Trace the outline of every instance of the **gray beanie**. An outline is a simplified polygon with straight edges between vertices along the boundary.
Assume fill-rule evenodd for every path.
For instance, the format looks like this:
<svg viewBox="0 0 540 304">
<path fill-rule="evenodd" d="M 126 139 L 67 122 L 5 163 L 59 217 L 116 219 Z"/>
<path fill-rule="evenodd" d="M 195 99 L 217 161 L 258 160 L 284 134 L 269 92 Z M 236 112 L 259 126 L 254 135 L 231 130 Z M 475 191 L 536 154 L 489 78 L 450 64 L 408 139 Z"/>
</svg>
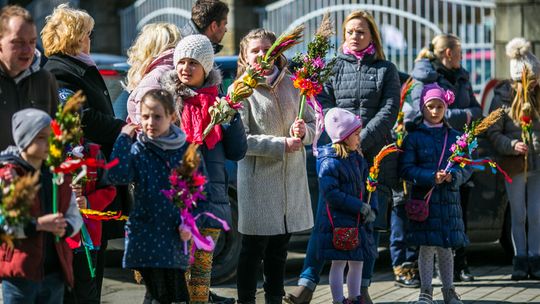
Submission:
<svg viewBox="0 0 540 304">
<path fill-rule="evenodd" d="M 29 146 L 33 140 L 41 130 L 50 125 L 52 120 L 48 114 L 44 111 L 32 108 L 28 108 L 17 112 L 12 116 L 12 134 L 16 145 L 21 152 Z"/>
<path fill-rule="evenodd" d="M 179 42 L 175 48 L 173 59 L 175 67 L 181 59 L 186 58 L 190 58 L 196 60 L 201 64 L 203 68 L 205 73 L 206 78 L 210 72 L 213 68 L 214 60 L 214 53 L 213 49 L 212 44 L 208 38 L 204 35 L 197 34 L 195 35 L 191 35 L 184 38 Z"/>
<path fill-rule="evenodd" d="M 510 75 L 512 79 L 516 81 L 521 79 L 523 68 L 525 65 L 531 73 L 538 78 L 540 75 L 540 63 L 538 59 L 530 50 L 531 46 L 530 42 L 525 39 L 520 37 L 512 39 L 506 46 L 506 53 L 510 60 Z"/>
</svg>

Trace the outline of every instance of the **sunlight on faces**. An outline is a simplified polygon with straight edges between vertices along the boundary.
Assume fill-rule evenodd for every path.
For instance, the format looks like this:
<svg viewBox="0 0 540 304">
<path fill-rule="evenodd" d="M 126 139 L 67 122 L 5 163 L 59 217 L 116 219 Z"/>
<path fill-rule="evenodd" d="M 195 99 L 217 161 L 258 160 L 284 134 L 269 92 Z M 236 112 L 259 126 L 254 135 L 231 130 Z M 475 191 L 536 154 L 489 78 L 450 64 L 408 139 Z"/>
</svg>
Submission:
<svg viewBox="0 0 540 304">
<path fill-rule="evenodd" d="M 353 51 L 360 51 L 368 47 L 372 39 L 371 33 L 369 27 L 369 23 L 363 18 L 355 18 L 348 21 L 345 27 L 345 43 L 348 48 Z"/>
<path fill-rule="evenodd" d="M 49 143 L 48 139 L 51 132 L 51 127 L 47 126 L 40 131 L 32 141 L 29 146 L 25 148 L 25 149 L 22 153 L 25 157 L 25 159 L 33 159 L 43 161 L 47 159 L 49 152 Z"/>
<path fill-rule="evenodd" d="M 448 49 L 449 57 L 451 60 L 449 64 L 448 68 L 453 69 L 458 69 L 461 67 L 462 53 L 462 49 L 460 45 L 458 45 L 453 49 Z"/>
<path fill-rule="evenodd" d="M 0 63 L 7 74 L 11 77 L 17 76 L 19 74 L 30 67 L 33 59 L 36 46 L 37 34 L 36 28 L 34 24 L 26 22 L 22 17 L 14 16 L 9 19 L 2 37 L 0 39 Z"/>
<path fill-rule="evenodd" d="M 226 18 L 218 22 L 214 20 L 210 26 L 211 33 L 208 33 L 207 36 L 210 40 L 211 42 L 216 43 L 220 43 L 222 40 L 226 32 L 228 31 L 227 26 L 228 22 Z"/>
<path fill-rule="evenodd" d="M 189 58 L 181 58 L 177 64 L 176 68 L 177 74 L 181 82 L 186 85 L 192 87 L 197 88 L 201 87 L 204 83 L 205 77 L 205 72 L 202 66 L 197 60 Z"/>
<path fill-rule="evenodd" d="M 438 99 L 433 99 L 426 102 L 422 111 L 424 119 L 429 123 L 432 124 L 438 124 L 442 122 L 445 115 L 446 109 L 445 103 L 442 100 Z"/>
<path fill-rule="evenodd" d="M 149 97 L 144 99 L 141 103 L 141 123 L 143 132 L 150 138 L 156 138 L 169 135 L 169 131 L 171 125 L 175 119 L 174 113 L 168 113 L 160 102 Z"/>
<path fill-rule="evenodd" d="M 350 135 L 343 141 L 349 150 L 353 151 L 357 150 L 360 146 L 360 135 L 362 128 L 359 128 Z"/>
<path fill-rule="evenodd" d="M 247 47 L 245 51 L 246 52 L 245 57 L 247 61 L 250 66 L 256 66 L 258 57 L 262 57 L 265 55 L 272 45 L 272 41 L 262 38 L 264 39 L 253 39 L 248 42 Z M 270 67 L 273 68 L 273 62 L 270 62 Z"/>
</svg>

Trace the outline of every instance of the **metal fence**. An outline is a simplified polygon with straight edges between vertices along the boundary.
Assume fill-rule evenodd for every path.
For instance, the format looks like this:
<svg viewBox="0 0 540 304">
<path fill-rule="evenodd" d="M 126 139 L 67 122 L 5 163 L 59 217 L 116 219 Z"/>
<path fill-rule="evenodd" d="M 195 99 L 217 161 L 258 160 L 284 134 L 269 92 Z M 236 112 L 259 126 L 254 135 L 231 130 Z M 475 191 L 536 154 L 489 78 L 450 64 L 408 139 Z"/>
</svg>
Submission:
<svg viewBox="0 0 540 304">
<path fill-rule="evenodd" d="M 181 27 L 190 19 L 191 13 L 191 8 L 196 0 L 138 0 L 132 5 L 120 11 L 121 23 L 121 43 L 122 51 L 125 53 L 136 37 L 139 31 L 145 24 L 155 22 L 169 22 Z"/>
<path fill-rule="evenodd" d="M 352 11 L 362 9 L 370 12 L 374 17 L 380 29 L 387 59 L 395 63 L 400 71 L 409 72 L 413 69 L 415 57 L 422 48 L 427 45 L 436 34 L 443 33 L 454 33 L 462 39 L 463 61 L 464 67 L 471 72 L 471 81 L 476 92 L 480 91 L 484 85 L 495 73 L 494 45 L 495 5 L 495 0 L 365 0 L 361 1 L 339 0 L 281 0 L 266 6 L 258 11 L 261 22 L 260 26 L 272 30 L 278 34 L 291 29 L 302 23 L 306 26 L 304 43 L 296 46 L 286 55 L 290 56 L 297 52 L 305 51 L 307 44 L 311 39 L 317 28 L 325 12 L 329 12 L 334 23 L 336 31 L 336 35 L 333 40 L 334 46 L 342 43 L 343 32 L 341 26 L 346 16 Z"/>
</svg>

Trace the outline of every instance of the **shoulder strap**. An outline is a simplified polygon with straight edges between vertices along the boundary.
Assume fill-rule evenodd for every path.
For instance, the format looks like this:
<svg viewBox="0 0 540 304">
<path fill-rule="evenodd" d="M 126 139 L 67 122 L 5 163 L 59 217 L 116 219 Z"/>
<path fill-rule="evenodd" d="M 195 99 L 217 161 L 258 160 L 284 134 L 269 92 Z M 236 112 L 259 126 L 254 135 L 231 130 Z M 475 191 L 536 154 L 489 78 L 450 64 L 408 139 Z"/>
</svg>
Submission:
<svg viewBox="0 0 540 304">
<path fill-rule="evenodd" d="M 443 160 L 447 145 L 448 133 L 448 129 L 446 129 L 444 141 L 443 146 L 437 168 L 437 172 L 438 171 Z M 426 195 L 425 198 L 426 200 L 426 204 L 429 204 L 430 198 L 435 187 L 434 185 Z"/>
</svg>

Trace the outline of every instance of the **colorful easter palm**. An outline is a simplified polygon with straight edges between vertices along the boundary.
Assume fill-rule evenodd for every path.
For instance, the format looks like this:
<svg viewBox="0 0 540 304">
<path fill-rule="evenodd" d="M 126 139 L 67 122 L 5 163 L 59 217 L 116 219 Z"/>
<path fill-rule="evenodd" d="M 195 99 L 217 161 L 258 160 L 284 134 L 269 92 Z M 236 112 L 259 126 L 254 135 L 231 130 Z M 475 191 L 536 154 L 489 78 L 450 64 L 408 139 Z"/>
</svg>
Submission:
<svg viewBox="0 0 540 304">
<path fill-rule="evenodd" d="M 384 158 L 390 154 L 396 152 L 401 152 L 394 142 L 393 144 L 385 145 L 374 158 L 373 164 L 370 168 L 368 177 L 366 183 L 366 189 L 368 192 L 368 204 L 371 199 L 371 194 L 376 190 L 378 183 L 378 177 L 381 163 Z"/>
</svg>

